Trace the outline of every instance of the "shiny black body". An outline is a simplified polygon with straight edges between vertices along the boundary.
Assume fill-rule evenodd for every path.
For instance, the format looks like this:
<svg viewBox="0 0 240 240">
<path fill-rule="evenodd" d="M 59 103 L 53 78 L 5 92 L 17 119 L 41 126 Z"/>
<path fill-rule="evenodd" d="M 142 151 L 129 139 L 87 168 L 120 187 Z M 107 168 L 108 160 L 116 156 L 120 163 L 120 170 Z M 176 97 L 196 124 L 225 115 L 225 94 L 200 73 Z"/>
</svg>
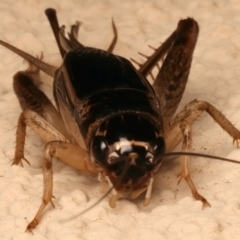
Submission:
<svg viewBox="0 0 240 240">
<path fill-rule="evenodd" d="M 69 52 L 64 56 L 63 64 L 67 72 L 67 76 L 65 76 L 62 68 L 59 69 L 55 80 L 55 89 L 58 93 L 54 93 L 55 99 L 58 105 L 60 95 L 67 103 L 68 108 L 73 114 L 88 148 L 91 140 L 102 123 L 117 115 L 133 114 L 150 122 L 155 129 L 156 134 L 159 135 L 162 131 L 161 127 L 162 123 L 160 115 L 159 104 L 154 91 L 146 78 L 141 75 L 127 59 L 102 50 L 86 47 L 81 47 Z M 64 85 L 64 78 L 68 77 L 76 94 L 78 101 L 77 105 L 73 104 L 66 92 L 64 87 L 59 87 Z M 119 127 L 116 125 L 116 129 Z"/>
</svg>

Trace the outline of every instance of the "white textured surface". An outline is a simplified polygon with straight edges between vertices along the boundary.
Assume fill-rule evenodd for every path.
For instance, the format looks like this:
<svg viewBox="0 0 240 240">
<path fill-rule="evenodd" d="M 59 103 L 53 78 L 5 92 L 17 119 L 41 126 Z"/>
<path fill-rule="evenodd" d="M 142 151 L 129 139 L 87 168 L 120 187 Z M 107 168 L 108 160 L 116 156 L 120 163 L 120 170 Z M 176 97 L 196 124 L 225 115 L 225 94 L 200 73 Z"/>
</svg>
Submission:
<svg viewBox="0 0 240 240">
<path fill-rule="evenodd" d="M 67 219 L 96 202 L 102 195 L 99 191 L 96 177 L 80 173 L 54 160 L 54 192 L 56 209 L 47 208 L 40 224 L 34 231 L 34 235 L 24 232 L 27 224 L 33 217 L 41 203 L 42 189 L 41 157 L 44 143 L 29 130 L 26 145 L 26 155 L 32 166 L 18 167 L 9 165 L 14 153 L 16 123 L 21 110 L 12 89 L 12 76 L 19 70 L 28 67 L 21 58 L 0 46 L 0 159 L 1 163 L 0 174 L 0 239 L 32 239 L 66 239 L 70 240 L 81 239 L 131 239 L 136 240 L 175 239 L 238 239 L 240 234 L 240 165 L 199 158 L 192 163 L 193 178 L 199 190 L 211 203 L 212 207 L 202 210 L 201 203 L 193 199 L 189 190 L 184 181 L 177 187 L 178 161 L 167 163 L 160 171 L 155 182 L 152 200 L 149 206 L 145 208 L 141 206 L 141 201 L 119 200 L 116 209 L 109 209 L 107 198 L 93 209 L 82 216 L 71 221 Z M 54 1 L 30 0 L 0 1 L 0 38 L 34 55 L 44 52 L 46 62 L 60 65 L 60 56 L 44 12 L 47 7 L 57 8 L 60 23 L 68 26 L 77 20 L 83 21 L 79 38 L 86 45 L 106 49 L 112 38 L 111 17 L 114 17 L 119 33 L 119 38 L 115 53 L 127 57 L 143 60 L 136 52 L 140 51 L 149 55 L 151 51 L 146 45 L 158 46 L 175 28 L 179 19 L 189 16 L 197 20 L 201 29 L 198 43 L 195 53 L 189 82 L 181 106 L 195 98 L 206 100 L 222 110 L 233 123 L 240 129 L 240 16 L 240 5 L 238 0 L 204 1 L 149 1 L 106 0 L 98 1 L 68 0 Z M 194 124 L 194 148 L 196 152 L 208 153 L 240 160 L 240 152 L 232 144 L 232 140 L 206 113 Z M 51 79 L 43 73 L 43 88 L 51 94 Z"/>
</svg>

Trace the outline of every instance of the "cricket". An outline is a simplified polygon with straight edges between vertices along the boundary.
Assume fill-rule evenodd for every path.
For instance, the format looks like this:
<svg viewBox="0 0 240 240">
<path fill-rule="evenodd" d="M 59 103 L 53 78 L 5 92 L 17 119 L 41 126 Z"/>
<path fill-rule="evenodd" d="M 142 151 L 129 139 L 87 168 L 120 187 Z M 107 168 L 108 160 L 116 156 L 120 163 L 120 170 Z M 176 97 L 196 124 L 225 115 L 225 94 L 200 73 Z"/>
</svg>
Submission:
<svg viewBox="0 0 240 240">
<path fill-rule="evenodd" d="M 211 206 L 208 200 L 199 193 L 192 179 L 188 164 L 191 156 L 204 156 L 228 161 L 224 158 L 195 153 L 191 153 L 193 143 L 192 136 L 192 124 L 203 112 L 207 112 L 222 129 L 226 131 L 237 145 L 240 138 L 240 132 L 221 112 L 208 102 L 200 100 L 194 100 L 187 104 L 180 112 L 176 112 L 185 90 L 199 33 L 199 24 L 192 18 L 187 18 L 179 21 L 176 28 L 170 35 L 158 48 L 154 48 L 152 56 L 141 55 L 147 59 L 141 64 L 132 59 L 137 68 L 129 60 L 113 53 L 118 37 L 117 27 L 112 20 L 113 39 L 108 49 L 102 50 L 86 46 L 77 40 L 80 25 L 78 21 L 71 27 L 70 32 L 66 34 L 64 26 L 59 26 L 57 15 L 54 9 L 49 8 L 45 11 L 55 37 L 62 59 L 62 65 L 56 67 L 44 62 L 42 53 L 35 57 L 1 40 L 0 44 L 17 54 L 29 62 L 29 68 L 25 71 L 18 71 L 13 78 L 13 87 L 22 109 L 17 125 L 15 154 L 12 164 L 23 166 L 23 162 L 31 163 L 24 157 L 24 150 L 27 126 L 31 128 L 46 142 L 42 158 L 43 180 L 43 190 L 42 203 L 33 219 L 28 225 L 26 230 L 31 232 L 40 223 L 45 207 L 50 203 L 54 208 L 53 195 L 53 175 L 52 166 L 54 157 L 77 170 L 97 175 L 98 179 L 109 198 L 109 206 L 114 209 L 118 199 L 128 195 L 132 200 L 144 194 L 143 206 L 149 205 L 154 184 L 154 179 L 164 159 L 169 156 L 180 156 L 180 166 L 179 183 L 183 178 L 188 185 L 194 198 L 202 202 L 203 207 Z M 39 70 L 53 77 L 53 93 L 56 107 L 38 86 L 40 79 Z M 182 152 L 173 152 L 175 147 L 180 144 Z M 154 68 L 158 68 L 157 76 L 153 76 L 152 72 Z M 153 80 L 152 86 L 148 80 L 149 75 Z"/>
</svg>

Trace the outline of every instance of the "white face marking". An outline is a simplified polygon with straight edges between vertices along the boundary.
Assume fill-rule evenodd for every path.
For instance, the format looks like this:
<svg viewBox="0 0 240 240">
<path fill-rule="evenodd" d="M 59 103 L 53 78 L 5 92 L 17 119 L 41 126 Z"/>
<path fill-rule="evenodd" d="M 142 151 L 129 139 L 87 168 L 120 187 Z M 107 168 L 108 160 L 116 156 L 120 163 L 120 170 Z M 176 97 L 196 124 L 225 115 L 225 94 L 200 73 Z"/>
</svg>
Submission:
<svg viewBox="0 0 240 240">
<path fill-rule="evenodd" d="M 115 147 L 118 152 L 121 147 L 120 142 L 116 142 L 118 143 L 115 143 Z"/>
<path fill-rule="evenodd" d="M 120 141 L 116 142 L 112 145 L 110 147 L 110 151 L 112 152 L 108 157 L 108 162 L 111 163 L 115 160 L 114 159 L 118 158 L 119 156 L 116 151 L 127 152 L 130 154 L 129 156 L 131 159 L 131 164 L 136 165 L 135 161 L 138 157 L 138 153 L 137 156 L 134 152 L 135 155 L 131 155 L 132 150 L 133 148 L 133 146 L 142 147 L 146 150 L 147 153 L 146 154 L 145 158 L 146 158 L 148 162 L 153 163 L 154 157 L 150 150 L 151 149 L 153 150 L 149 143 L 148 142 L 132 140 L 130 141 L 125 138 L 120 138 Z"/>
<path fill-rule="evenodd" d="M 111 152 L 113 153 L 110 153 L 108 157 L 116 157 L 116 158 L 120 156 L 115 152 Z"/>
<path fill-rule="evenodd" d="M 144 147 L 147 151 L 149 148 L 149 144 L 147 142 L 139 141 L 132 140 L 130 141 L 124 138 L 121 138 L 120 141 L 115 143 L 114 146 L 115 144 L 115 148 L 118 152 L 119 149 L 123 147 L 134 146 L 139 146 Z"/>
<path fill-rule="evenodd" d="M 117 158 L 119 158 L 119 154 L 118 156 L 117 152 L 114 152 L 110 153 L 107 159 L 107 160 L 109 164 L 113 163 L 113 161 Z"/>
</svg>

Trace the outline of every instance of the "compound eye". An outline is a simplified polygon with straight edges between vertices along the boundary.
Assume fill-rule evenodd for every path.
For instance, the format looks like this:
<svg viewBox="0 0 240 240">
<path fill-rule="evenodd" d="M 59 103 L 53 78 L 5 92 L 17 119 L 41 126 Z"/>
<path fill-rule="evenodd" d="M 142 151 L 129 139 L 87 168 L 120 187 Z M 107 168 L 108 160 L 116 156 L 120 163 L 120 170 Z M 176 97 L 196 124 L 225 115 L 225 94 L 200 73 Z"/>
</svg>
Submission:
<svg viewBox="0 0 240 240">
<path fill-rule="evenodd" d="M 104 137 L 100 136 L 95 136 L 92 141 L 91 150 L 93 156 L 96 162 L 101 163 L 99 164 L 104 164 L 105 161 L 107 157 L 108 147 L 107 141 L 106 141 Z"/>
</svg>

